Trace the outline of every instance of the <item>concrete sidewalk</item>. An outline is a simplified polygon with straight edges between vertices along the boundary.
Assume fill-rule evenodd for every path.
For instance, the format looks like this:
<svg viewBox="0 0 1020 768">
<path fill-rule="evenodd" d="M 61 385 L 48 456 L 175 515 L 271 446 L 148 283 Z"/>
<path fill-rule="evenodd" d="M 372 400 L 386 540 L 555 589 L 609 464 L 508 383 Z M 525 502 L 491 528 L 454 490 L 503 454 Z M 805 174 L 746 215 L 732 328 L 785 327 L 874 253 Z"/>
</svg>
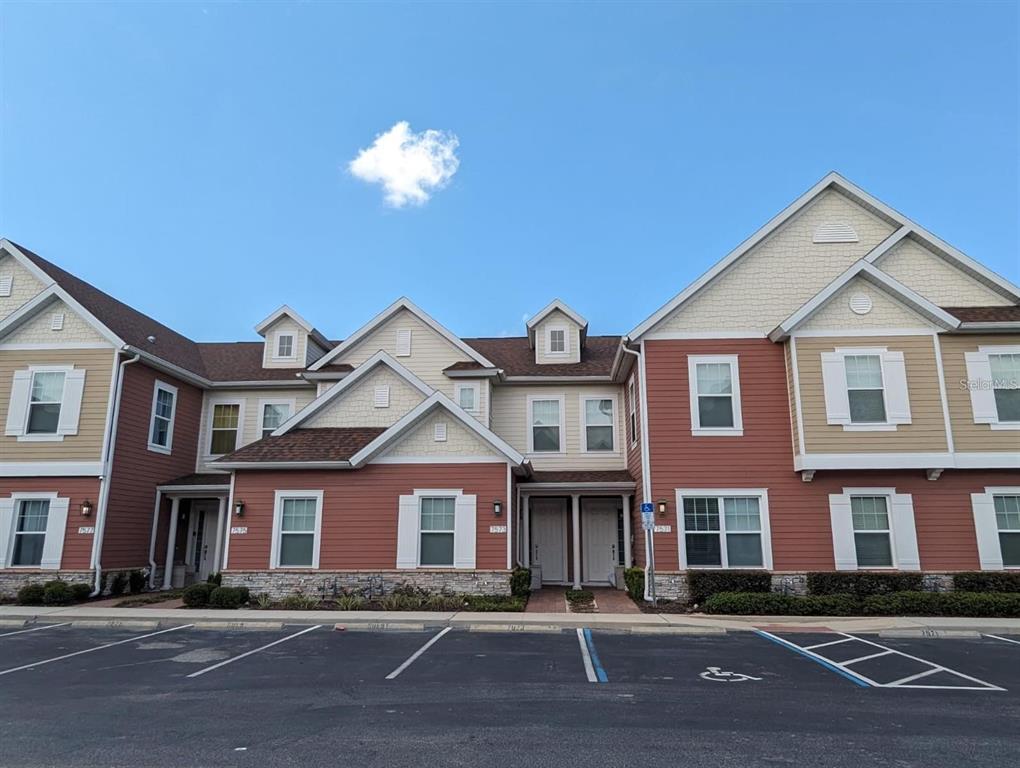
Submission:
<svg viewBox="0 0 1020 768">
<path fill-rule="evenodd" d="M 694 634 L 718 634 L 759 629 L 770 631 L 829 631 L 910 636 L 961 636 L 982 634 L 1020 634 L 1020 619 L 988 619 L 945 617 L 791 617 L 769 616 L 711 616 L 699 614 L 573 614 L 442 612 L 232 610 L 145 608 L 0 606 L 0 627 L 20 627 L 37 623 L 70 623 L 80 626 L 103 626 L 148 627 L 193 624 L 197 627 L 271 629 L 287 624 L 332 624 L 344 629 L 401 630 L 419 630 L 449 626 L 477 631 L 552 631 L 580 627 L 631 633 Z"/>
</svg>

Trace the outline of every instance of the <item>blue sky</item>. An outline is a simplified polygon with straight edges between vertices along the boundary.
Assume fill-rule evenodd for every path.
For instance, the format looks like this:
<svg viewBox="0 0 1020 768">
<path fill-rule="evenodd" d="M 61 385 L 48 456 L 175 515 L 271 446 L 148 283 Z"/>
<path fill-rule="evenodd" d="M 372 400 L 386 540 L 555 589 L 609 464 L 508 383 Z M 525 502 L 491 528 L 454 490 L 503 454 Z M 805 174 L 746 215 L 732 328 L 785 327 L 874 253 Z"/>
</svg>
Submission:
<svg viewBox="0 0 1020 768">
<path fill-rule="evenodd" d="M 253 325 L 286 302 L 333 338 L 348 334 L 403 293 L 461 335 L 520 335 L 524 318 L 558 295 L 590 319 L 592 333 L 625 333 L 833 168 L 1012 281 L 1020 282 L 1017 3 L 985 4 L 563 4 L 447 5 L 233 4 L 3 4 L 0 8 L 0 232 L 199 341 L 255 338 Z M 387 206 L 381 187 L 353 177 L 347 163 L 400 121 L 457 135 L 457 173 L 423 205 Z"/>
</svg>

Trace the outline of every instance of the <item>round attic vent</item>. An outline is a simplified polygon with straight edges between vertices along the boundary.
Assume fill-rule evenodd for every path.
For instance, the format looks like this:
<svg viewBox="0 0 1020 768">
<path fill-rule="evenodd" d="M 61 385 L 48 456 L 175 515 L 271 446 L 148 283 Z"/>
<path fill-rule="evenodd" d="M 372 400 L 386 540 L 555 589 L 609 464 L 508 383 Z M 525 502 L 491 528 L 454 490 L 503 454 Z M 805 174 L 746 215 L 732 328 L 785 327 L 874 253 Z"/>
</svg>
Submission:
<svg viewBox="0 0 1020 768">
<path fill-rule="evenodd" d="M 868 314 L 872 310 L 873 304 L 870 296 L 863 294 L 855 294 L 850 298 L 849 303 L 850 308 L 855 314 L 862 315 Z"/>
</svg>

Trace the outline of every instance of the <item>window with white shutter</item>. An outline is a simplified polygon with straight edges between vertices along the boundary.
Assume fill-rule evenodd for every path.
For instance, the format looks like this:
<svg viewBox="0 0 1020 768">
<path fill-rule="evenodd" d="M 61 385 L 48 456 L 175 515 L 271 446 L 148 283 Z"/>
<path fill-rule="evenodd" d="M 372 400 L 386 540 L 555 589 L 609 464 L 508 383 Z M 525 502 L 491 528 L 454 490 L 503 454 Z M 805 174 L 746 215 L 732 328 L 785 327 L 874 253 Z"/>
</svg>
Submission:
<svg viewBox="0 0 1020 768">
<path fill-rule="evenodd" d="M 897 425 L 912 423 L 904 355 L 902 351 L 890 351 L 884 348 L 843 348 L 821 354 L 823 387 L 826 407 L 827 424 L 842 425 L 845 431 L 876 431 L 895 430 Z"/>
<path fill-rule="evenodd" d="M 893 488 L 844 488 L 842 494 L 830 494 L 829 499 L 835 566 L 837 570 L 880 569 L 919 570 L 920 564 L 911 494 L 898 494 Z"/>
<path fill-rule="evenodd" d="M 978 351 L 965 352 L 967 375 L 966 385 L 970 393 L 974 423 L 989 424 L 992 430 L 1020 430 L 1020 346 L 981 346 Z"/>
<path fill-rule="evenodd" d="M 1001 570 L 1005 568 L 1020 568 L 1020 486 L 986 488 L 984 493 L 971 494 L 972 507 L 978 550 L 980 569 L 985 570 Z"/>
<path fill-rule="evenodd" d="M 435 568 L 451 568 L 474 569 L 476 561 L 476 528 L 477 496 L 465 493 L 459 489 L 416 489 L 413 494 L 399 496 L 396 567 L 400 569 Z"/>
<path fill-rule="evenodd" d="M 0 569 L 7 567 L 16 568 L 60 569 L 70 499 L 50 492 L 32 492 L 28 493 L 16 493 L 6 498 L 0 498 Z"/>
<path fill-rule="evenodd" d="M 33 366 L 26 370 L 14 371 L 5 430 L 6 435 L 15 436 L 21 441 L 62 441 L 66 435 L 77 435 L 86 374 L 85 369 L 77 369 L 72 366 Z"/>
</svg>

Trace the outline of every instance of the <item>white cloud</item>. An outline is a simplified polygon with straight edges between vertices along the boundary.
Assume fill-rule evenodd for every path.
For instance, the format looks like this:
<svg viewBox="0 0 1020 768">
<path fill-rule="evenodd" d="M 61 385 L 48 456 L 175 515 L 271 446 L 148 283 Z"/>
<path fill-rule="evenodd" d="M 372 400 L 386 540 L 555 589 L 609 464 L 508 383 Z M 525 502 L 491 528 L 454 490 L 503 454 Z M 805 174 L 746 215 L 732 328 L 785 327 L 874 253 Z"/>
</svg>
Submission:
<svg viewBox="0 0 1020 768">
<path fill-rule="evenodd" d="M 459 145 L 459 139 L 452 133 L 431 129 L 418 133 L 412 132 L 408 121 L 400 121 L 387 131 L 377 137 L 369 148 L 360 150 L 356 158 L 347 167 L 353 176 L 370 183 L 379 183 L 384 187 L 386 204 L 399 208 L 411 203 L 421 205 L 428 201 L 432 192 L 443 188 L 457 171 L 459 164 L 455 151 Z"/>
</svg>

